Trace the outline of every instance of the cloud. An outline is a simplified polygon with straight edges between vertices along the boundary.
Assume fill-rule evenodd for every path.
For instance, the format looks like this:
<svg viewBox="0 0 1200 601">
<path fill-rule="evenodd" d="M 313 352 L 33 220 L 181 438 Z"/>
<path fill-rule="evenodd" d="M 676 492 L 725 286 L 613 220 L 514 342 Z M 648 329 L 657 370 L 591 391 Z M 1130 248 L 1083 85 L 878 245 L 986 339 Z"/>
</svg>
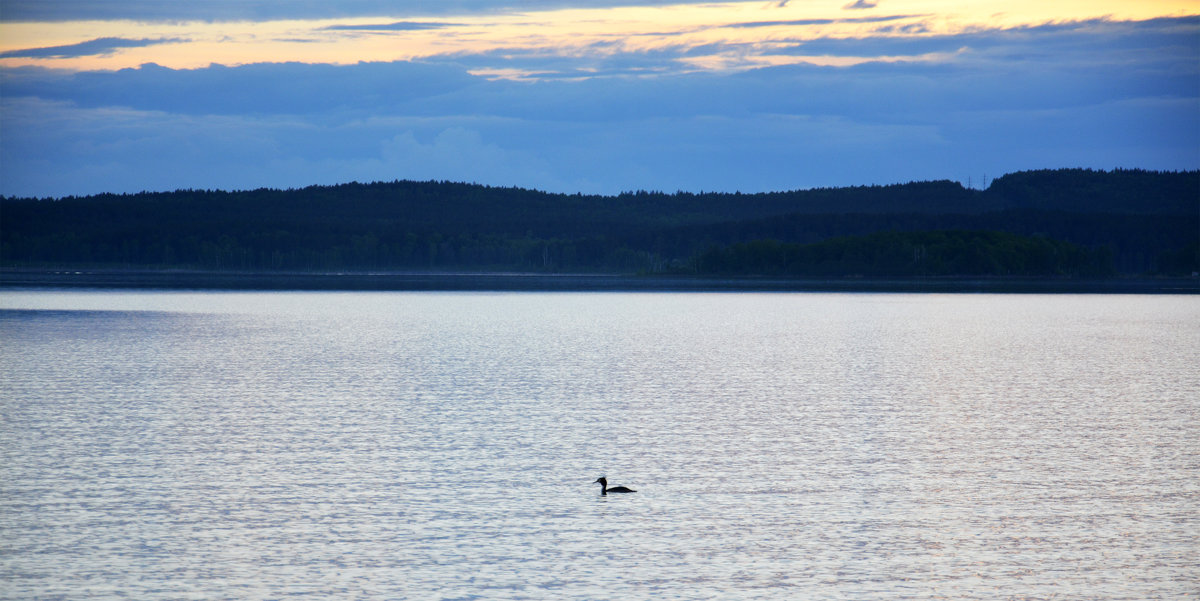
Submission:
<svg viewBox="0 0 1200 601">
<path fill-rule="evenodd" d="M 207 0 L 191 2 L 152 0 L 0 0 L 0 19 L 4 22 L 49 22 L 91 20 L 182 21 L 206 21 L 211 22 L 341 18 L 346 17 L 394 17 L 460 14 L 480 14 L 578 7 L 580 3 L 570 0 L 440 0 L 436 3 L 425 0 L 290 0 L 283 2 L 276 0 Z M 679 0 L 592 0 L 587 6 L 594 8 L 636 5 L 650 6 L 676 4 Z"/>
<path fill-rule="evenodd" d="M 632 189 L 754 191 L 946 178 L 1045 167 L 1194 169 L 1200 166 L 1200 18 L 1134 23 L 1097 21 L 915 40 L 815 40 L 796 43 L 780 52 L 912 55 L 951 51 L 952 61 L 870 62 L 847 68 L 795 64 L 728 73 L 659 70 L 654 78 L 639 76 L 699 50 L 681 46 L 646 52 L 614 51 L 603 59 L 529 53 L 456 56 L 429 62 L 362 63 L 345 66 L 274 63 L 184 70 L 145 65 L 135 69 L 74 73 L 29 66 L 0 70 L 0 194 L 39 196 L 170 189 L 283 187 L 403 178 L 461 180 L 571 192 L 615 192 Z M 488 80 L 470 72 L 488 66 L 562 73 L 601 73 L 604 77 L 531 81 Z M 719 44 L 699 52 L 726 52 Z"/>
<path fill-rule="evenodd" d="M 564 119 L 570 111 L 539 117 L 534 106 L 522 117 L 452 114 L 429 116 L 388 115 L 361 119 L 331 119 L 326 117 L 186 115 L 108 108 L 85 108 L 33 99 L 4 100 L 0 108 L 0 125 L 7 134 L 0 158 L 1 194 L 42 196 L 187 188 L 245 189 L 401 179 L 439 179 L 531 187 L 563 192 L 612 193 L 631 189 L 756 191 L 951 178 L 1039 167 L 1079 166 L 1092 167 L 1138 166 L 1169 169 L 1196 168 L 1200 160 L 1195 132 L 1200 130 L 1194 99 L 1131 99 L 1087 106 L 1030 110 L 955 108 L 935 103 L 924 114 L 904 114 L 937 94 L 921 97 L 917 77 L 907 82 L 877 83 L 863 93 L 887 92 L 908 97 L 904 111 L 864 113 L 861 107 L 801 114 L 762 111 L 786 104 L 707 115 L 708 109 L 745 97 L 731 97 L 689 107 L 687 95 L 743 83 L 760 93 L 765 87 L 760 78 L 744 77 L 738 82 L 688 82 L 658 91 L 666 96 L 651 114 L 602 113 L 604 106 L 589 107 L 593 120 Z"/>
<path fill-rule="evenodd" d="M 296 63 L 263 63 L 232 67 L 216 65 L 200 69 L 172 69 L 149 64 L 134 69 L 72 73 L 25 67 L 0 70 L 0 83 L 4 97 L 36 97 L 86 107 L 120 107 L 180 114 L 266 115 L 426 116 L 468 114 L 593 120 L 611 115 L 658 115 L 698 108 L 708 115 L 750 110 L 791 113 L 846 111 L 892 112 L 912 91 L 928 91 L 932 112 L 962 106 L 1029 107 L 1074 105 L 1148 96 L 1194 97 L 1200 84 L 1200 68 L 1193 58 L 1200 54 L 1200 17 L 1132 23 L 1098 21 L 918 38 L 815 39 L 776 48 L 775 54 L 877 57 L 915 57 L 939 53 L 953 55 L 949 62 L 869 63 L 850 68 L 822 68 L 800 65 L 760 69 L 741 74 L 689 73 L 678 60 L 730 51 L 722 45 L 664 47 L 646 51 L 583 52 L 578 57 L 533 50 L 492 51 L 423 62 L 361 63 L 343 66 Z M 589 74 L 591 81 L 492 82 L 469 73 L 490 68 L 561 74 L 560 81 Z"/>
<path fill-rule="evenodd" d="M 1069 77 L 1074 71 L 1101 68 L 1127 72 L 1113 78 L 1118 81 L 1134 72 L 1154 68 L 1193 70 L 1194 57 L 1200 54 L 1200 18 L 1189 17 L 1139 22 L 1116 22 L 1096 20 L 1007 29 L 978 30 L 956 35 L 926 35 L 917 37 L 879 36 L 860 38 L 819 38 L 802 41 L 772 49 L 773 54 L 795 56 L 910 58 L 916 61 L 927 55 L 939 54 L 950 57 L 942 60 L 961 66 L 973 65 L 980 69 L 1025 69 L 1034 78 L 1046 68 L 1062 69 Z M 1051 86 L 1053 90 L 1071 86 Z"/>
<path fill-rule="evenodd" d="M 201 69 L 178 70 L 147 63 L 138 68 L 109 71 L 62 73 L 29 67 L 0 71 L 5 96 L 34 96 L 46 99 L 66 101 L 82 107 L 119 107 L 184 114 L 218 114 L 235 115 L 348 113 L 402 110 L 416 103 L 429 101 L 454 90 L 480 83 L 461 68 L 402 62 L 389 63 L 363 63 L 347 66 L 295 63 L 263 63 L 232 67 L 216 65 Z"/>
<path fill-rule="evenodd" d="M 347 25 L 333 25 L 322 28 L 323 30 L 338 31 L 381 31 L 385 32 L 430 30 L 458 26 L 454 23 L 434 22 L 402 21 L 398 22 L 375 24 Z"/>
<path fill-rule="evenodd" d="M 470 54 L 431 58 L 426 63 L 458 66 L 474 73 L 487 74 L 497 72 L 508 73 L 511 79 L 534 79 L 546 81 L 560 79 L 609 79 L 627 77 L 660 76 L 696 70 L 682 59 L 701 57 L 729 50 L 730 45 L 713 43 L 696 46 L 680 44 L 645 50 L 624 50 L 619 43 L 605 42 L 583 47 L 579 53 L 567 54 L 544 49 L 505 48 Z"/>
<path fill-rule="evenodd" d="M 843 7 L 844 9 L 849 10 L 872 9 L 877 7 L 878 2 L 871 2 L 867 0 L 854 0 L 856 1 Z"/>
<path fill-rule="evenodd" d="M 810 19 L 763 21 L 734 23 L 723 26 L 729 28 L 749 28 L 783 26 L 795 26 L 826 25 L 838 23 L 861 23 L 884 22 L 909 19 L 921 17 L 923 15 L 892 15 L 888 16 L 866 17 L 829 19 Z"/>
<path fill-rule="evenodd" d="M 191 41 L 183 38 L 132 39 L 112 37 L 105 37 L 74 44 L 48 47 L 13 50 L 0 53 L 0 58 L 74 58 L 86 56 L 97 56 L 108 55 L 123 48 L 137 48 L 161 44 L 181 43 Z"/>
</svg>

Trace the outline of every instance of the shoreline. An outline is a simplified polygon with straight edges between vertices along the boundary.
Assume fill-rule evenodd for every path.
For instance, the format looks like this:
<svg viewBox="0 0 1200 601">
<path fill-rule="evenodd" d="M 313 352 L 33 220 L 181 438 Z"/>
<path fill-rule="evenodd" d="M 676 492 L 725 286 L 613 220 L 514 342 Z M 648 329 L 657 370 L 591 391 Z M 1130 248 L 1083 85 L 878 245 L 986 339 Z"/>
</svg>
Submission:
<svg viewBox="0 0 1200 601">
<path fill-rule="evenodd" d="M 674 275 L 501 273 L 491 272 L 239 272 L 88 269 L 0 269 L 0 289 L 127 289 L 308 291 L 526 291 L 765 292 L 888 292 L 1123 294 L 1200 294 L 1200 278 L 1122 278 L 1100 279 L 974 277 L 924 278 L 830 278 L 816 279 L 752 277 L 713 277 Z"/>
</svg>

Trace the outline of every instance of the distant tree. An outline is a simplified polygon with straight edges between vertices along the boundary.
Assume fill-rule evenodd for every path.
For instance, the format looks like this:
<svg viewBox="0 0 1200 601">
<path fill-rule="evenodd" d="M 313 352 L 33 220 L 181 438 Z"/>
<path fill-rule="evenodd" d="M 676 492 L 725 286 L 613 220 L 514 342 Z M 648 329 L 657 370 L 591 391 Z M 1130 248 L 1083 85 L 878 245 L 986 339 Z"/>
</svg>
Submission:
<svg viewBox="0 0 1200 601">
<path fill-rule="evenodd" d="M 770 240 L 759 240 L 712 248 L 694 257 L 692 266 L 695 273 L 715 275 L 823 277 L 867 276 L 886 277 L 939 276 L 1074 276 L 1105 277 L 1113 274 L 1112 255 L 1107 249 L 1090 250 L 1068 243 L 1040 237 L 1026 237 L 998 232 L 976 231 L 939 231 L 935 232 L 886 232 L 857 237 L 836 238 L 812 244 L 791 244 Z"/>
<path fill-rule="evenodd" d="M 944 181 L 747 194 L 636 191 L 612 196 L 551 194 L 538 191 L 447 182 L 401 181 L 239 191 L 183 190 L 165 193 L 111 194 L 53 199 L 0 198 L 0 266 L 95 266 L 240 270 L 414 270 L 425 269 L 656 272 L 687 264 L 706 250 L 771 239 L 784 246 L 759 245 L 740 258 L 767 266 L 782 249 L 828 241 L 815 259 L 797 249 L 794 261 L 812 270 L 934 273 L 960 271 L 1046 271 L 1045 265 L 1063 266 L 1052 244 L 1035 253 L 1014 242 L 1004 247 L 960 239 L 930 240 L 914 247 L 900 239 L 882 238 L 867 246 L 839 240 L 886 232 L 987 231 L 1067 242 L 1085 249 L 1109 248 L 1114 266 L 1123 273 L 1190 273 L 1187 249 L 1200 238 L 1200 172 L 1054 170 L 1014 173 L 996 179 L 985 192 Z"/>
</svg>

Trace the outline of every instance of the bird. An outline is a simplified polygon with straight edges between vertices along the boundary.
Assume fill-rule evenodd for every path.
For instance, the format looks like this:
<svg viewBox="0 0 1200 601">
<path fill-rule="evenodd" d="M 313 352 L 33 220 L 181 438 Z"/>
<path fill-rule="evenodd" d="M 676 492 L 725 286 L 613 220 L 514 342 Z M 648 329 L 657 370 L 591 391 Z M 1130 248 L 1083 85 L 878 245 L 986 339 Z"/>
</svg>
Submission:
<svg viewBox="0 0 1200 601">
<path fill-rule="evenodd" d="M 618 486 L 609 488 L 605 477 L 600 477 L 593 483 L 600 483 L 602 486 L 601 494 L 606 495 L 609 493 L 634 493 L 636 491 L 623 486 Z"/>
</svg>

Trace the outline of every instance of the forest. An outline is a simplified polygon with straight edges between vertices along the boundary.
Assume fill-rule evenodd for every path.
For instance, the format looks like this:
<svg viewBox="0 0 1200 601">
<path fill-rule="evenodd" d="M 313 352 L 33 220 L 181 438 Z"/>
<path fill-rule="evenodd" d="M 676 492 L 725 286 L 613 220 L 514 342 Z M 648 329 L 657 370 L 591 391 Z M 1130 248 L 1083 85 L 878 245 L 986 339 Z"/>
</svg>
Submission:
<svg viewBox="0 0 1200 601">
<path fill-rule="evenodd" d="M 1106 248 L 1092 250 L 1080 246 L 1043 237 L 1029 237 L 989 231 L 937 231 L 933 232 L 885 232 L 855 237 L 841 237 L 811 244 L 782 243 L 772 240 L 759 240 L 714 248 L 695 258 L 695 272 L 722 275 L 754 274 L 774 276 L 807 277 L 833 277 L 851 275 L 867 277 L 904 277 L 972 275 L 1039 277 L 1071 276 L 1076 277 L 1108 277 L 1114 275 L 1111 252 Z"/>
<path fill-rule="evenodd" d="M 243 191 L 200 190 L 78 197 L 0 199 L 0 269 L 89 268 L 279 272 L 392 271 L 693 274 L 735 276 L 780 275 L 799 277 L 886 276 L 997 276 L 1102 277 L 1121 275 L 1187 275 L 1200 270 L 1200 172 L 1062 169 L 1018 172 L 998 177 L 983 191 L 944 181 L 749 194 L 632 191 L 613 196 L 563 194 L 461 183 L 399 181 Z"/>
</svg>

